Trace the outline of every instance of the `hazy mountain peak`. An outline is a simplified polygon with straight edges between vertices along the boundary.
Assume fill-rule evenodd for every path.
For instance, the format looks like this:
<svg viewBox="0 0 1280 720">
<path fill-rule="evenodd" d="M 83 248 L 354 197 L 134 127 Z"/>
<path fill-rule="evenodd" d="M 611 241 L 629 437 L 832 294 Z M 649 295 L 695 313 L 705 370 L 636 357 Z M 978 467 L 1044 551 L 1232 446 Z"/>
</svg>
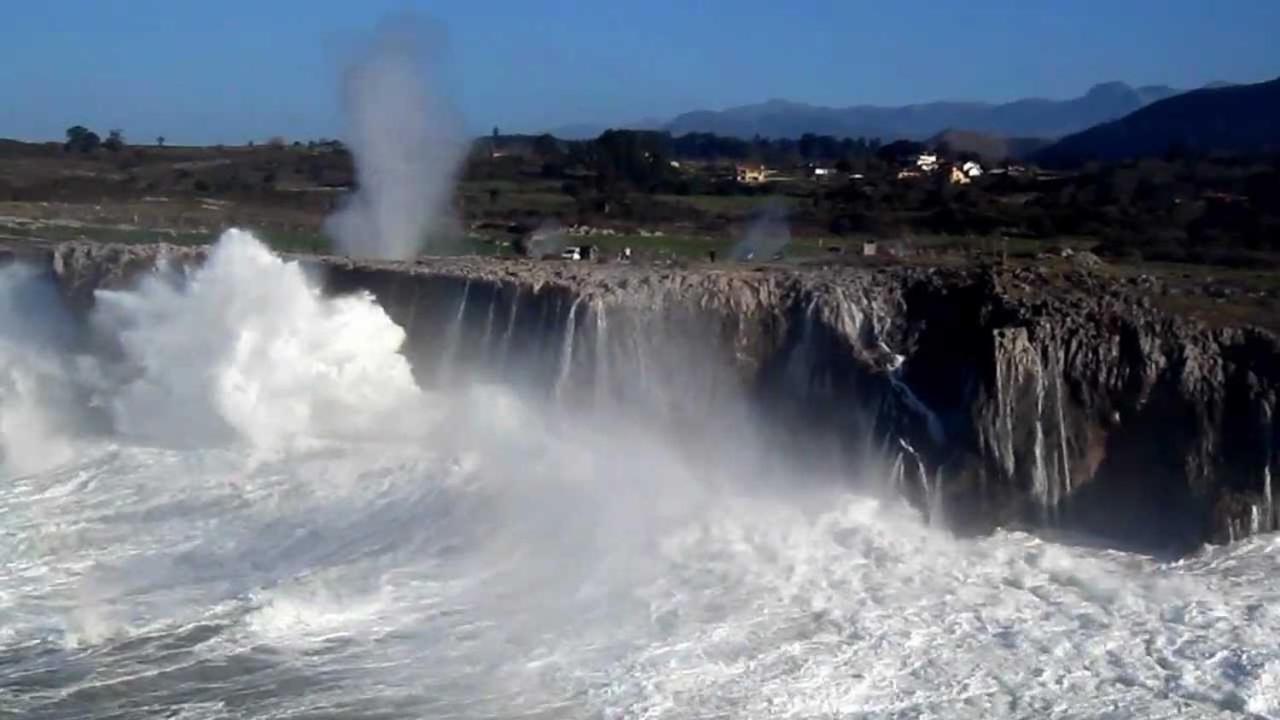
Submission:
<svg viewBox="0 0 1280 720">
<path fill-rule="evenodd" d="M 921 103 L 898 107 L 859 105 L 840 108 L 806 104 L 778 98 L 718 111 L 699 110 L 679 115 L 664 126 L 673 133 L 704 132 L 747 138 L 757 135 L 769 137 L 798 137 L 805 133 L 855 137 L 877 137 L 887 140 L 903 138 L 922 140 L 952 128 L 1010 137 L 1060 137 L 1125 115 L 1148 104 L 1178 94 L 1179 90 L 1157 85 L 1136 88 L 1117 80 L 1096 84 L 1082 96 L 1064 100 L 1030 99 L 999 104 L 961 101 Z"/>
<path fill-rule="evenodd" d="M 1135 91 L 1131 86 L 1123 82 L 1117 81 L 1110 81 L 1096 84 L 1086 92 L 1085 97 L 1094 98 L 1105 96 L 1120 96 L 1134 93 Z"/>
</svg>

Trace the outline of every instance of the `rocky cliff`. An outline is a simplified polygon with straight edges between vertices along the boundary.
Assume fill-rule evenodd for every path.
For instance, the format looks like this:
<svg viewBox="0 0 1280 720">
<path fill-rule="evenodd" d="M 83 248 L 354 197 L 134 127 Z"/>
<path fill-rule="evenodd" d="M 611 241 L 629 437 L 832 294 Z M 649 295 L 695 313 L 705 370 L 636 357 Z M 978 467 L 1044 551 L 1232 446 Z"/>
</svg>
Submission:
<svg viewBox="0 0 1280 720">
<path fill-rule="evenodd" d="M 589 405 L 614 404 L 631 414 L 654 418 L 689 442 L 734 422 L 802 464 L 826 471 L 853 467 L 873 456 L 885 462 L 882 481 L 958 532 L 979 532 L 1010 525 L 1046 528 L 1149 551 L 1181 553 L 1205 541 L 1223 542 L 1278 526 L 1271 484 L 1280 345 L 1272 334 L 1249 328 L 1214 329 L 1160 312 L 1126 286 L 1081 271 L 980 268 L 795 268 L 730 265 L 684 269 L 449 258 L 400 265 L 304 257 L 331 292 L 371 291 L 409 336 L 405 350 L 423 383 L 447 383 L 463 374 L 537 388 L 552 402 Z M 24 251 L 47 265 L 73 307 L 86 311 L 95 288 L 123 285 L 164 259 L 179 266 L 200 260 L 203 250 L 72 243 Z"/>
</svg>

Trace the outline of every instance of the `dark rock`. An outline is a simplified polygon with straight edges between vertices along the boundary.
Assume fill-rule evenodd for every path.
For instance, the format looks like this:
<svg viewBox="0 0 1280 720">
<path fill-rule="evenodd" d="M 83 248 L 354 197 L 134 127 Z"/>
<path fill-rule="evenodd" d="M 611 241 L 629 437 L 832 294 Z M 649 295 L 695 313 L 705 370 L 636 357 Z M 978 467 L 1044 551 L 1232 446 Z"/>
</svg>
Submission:
<svg viewBox="0 0 1280 720">
<path fill-rule="evenodd" d="M 796 267 L 718 265 L 690 269 L 445 257 L 412 264 L 357 262 L 340 258 L 300 257 L 322 271 L 331 291 L 370 290 L 410 335 L 405 350 L 422 379 L 434 378 L 441 353 L 434 344 L 456 318 L 464 318 L 460 356 L 485 373 L 509 374 L 515 357 L 522 377 L 549 389 L 560 402 L 620 402 L 636 412 L 652 413 L 693 442 L 700 432 L 720 432 L 724 419 L 763 413 L 779 444 L 803 463 L 860 462 L 871 448 L 912 447 L 925 468 L 923 482 L 903 482 L 900 490 L 925 508 L 931 492 L 951 526 L 972 533 L 1015 524 L 1084 532 L 1118 546 L 1176 553 L 1278 526 L 1268 484 L 1276 432 L 1272 418 L 1280 379 L 1280 343 L 1271 333 L 1251 328 L 1214 329 L 1152 308 L 1146 292 L 1154 280 L 1141 275 L 1129 284 L 1075 268 L 1065 273 L 1066 286 L 1050 284 L 1043 269 Z M 48 250 L 49 266 L 75 308 L 86 309 L 96 287 L 118 286 L 163 259 L 198 263 L 202 249 L 68 243 Z"/>
</svg>

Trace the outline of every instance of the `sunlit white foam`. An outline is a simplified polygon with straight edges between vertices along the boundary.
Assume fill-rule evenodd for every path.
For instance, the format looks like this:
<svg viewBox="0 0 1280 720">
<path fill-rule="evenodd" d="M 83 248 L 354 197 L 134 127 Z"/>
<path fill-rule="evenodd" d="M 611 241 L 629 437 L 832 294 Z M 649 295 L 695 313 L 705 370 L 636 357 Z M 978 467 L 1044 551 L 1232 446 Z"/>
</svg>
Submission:
<svg viewBox="0 0 1280 720">
<path fill-rule="evenodd" d="M 234 233 L 184 282 L 103 294 L 99 328 L 119 341 L 131 371 L 113 405 L 118 421 L 147 438 L 177 438 L 179 447 L 122 445 L 1 485 L 0 650 L 9 677 L 41 680 L 5 686 L 6 709 L 23 716 L 130 714 L 209 707 L 233 695 L 243 715 L 351 715 L 614 717 L 1214 717 L 1235 713 L 1276 714 L 1280 540 L 1260 537 L 1167 565 L 1134 555 L 1055 545 L 1017 532 L 959 541 L 922 524 L 905 509 L 827 486 L 766 482 L 738 436 L 712 437 L 696 452 L 623 417 L 566 417 L 495 386 L 460 386 L 426 398 L 414 387 L 397 349 L 402 335 L 368 297 L 325 299 L 296 266 L 273 257 L 247 235 Z M 385 440 L 404 436 L 406 401 L 443 412 L 450 422 L 423 424 L 406 443 Z M 226 439 L 270 444 L 282 451 L 252 464 Z M 335 439 L 318 446 L 294 441 L 318 435 Z"/>
<path fill-rule="evenodd" d="M 1280 661 L 1270 661 L 1262 670 L 1258 676 L 1248 694 L 1247 711 L 1263 717 L 1280 717 Z"/>
<path fill-rule="evenodd" d="M 181 446 L 234 438 L 268 448 L 304 438 L 366 436 L 394 427 L 386 421 L 390 414 L 412 406 L 419 394 L 406 359 L 398 352 L 405 335 L 367 293 L 327 299 L 295 262 L 281 260 L 247 232 L 230 229 L 212 249 L 206 263 L 177 285 L 152 276 L 131 291 L 98 291 L 95 322 L 119 342 L 135 374 L 113 398 L 114 416 L 119 431 Z"/>
<path fill-rule="evenodd" d="M 378 615 L 385 610 L 386 601 L 378 595 L 356 595 L 341 591 L 341 584 L 336 583 L 329 585 L 300 586 L 276 589 L 262 593 L 257 597 L 258 605 L 245 619 L 246 627 L 258 641 L 274 643 L 280 645 L 305 645 L 355 633 L 367 634 L 376 627 Z"/>
</svg>

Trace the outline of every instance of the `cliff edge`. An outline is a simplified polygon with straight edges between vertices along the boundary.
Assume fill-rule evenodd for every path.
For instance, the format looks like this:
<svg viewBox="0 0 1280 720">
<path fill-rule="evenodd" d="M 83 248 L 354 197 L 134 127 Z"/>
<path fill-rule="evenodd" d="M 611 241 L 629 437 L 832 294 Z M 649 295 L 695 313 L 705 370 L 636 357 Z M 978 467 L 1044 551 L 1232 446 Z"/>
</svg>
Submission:
<svg viewBox="0 0 1280 720">
<path fill-rule="evenodd" d="M 732 265 L 668 268 L 448 257 L 409 263 L 364 262 L 332 257 L 297 256 L 334 292 L 371 291 L 409 335 L 405 350 L 423 381 L 436 381 L 458 370 L 540 386 L 556 403 L 617 403 L 695 435 L 708 418 L 752 414 L 778 430 L 779 447 L 815 464 L 850 463 L 873 452 L 886 461 L 888 483 L 938 519 L 965 533 L 1018 525 L 1078 534 L 1117 546 L 1171 554 L 1278 528 L 1280 516 L 1272 495 L 1280 341 L 1268 331 L 1249 327 L 1213 327 L 1157 309 L 1134 287 L 1076 268 L 797 267 Z M 95 288 L 123 286 L 161 262 L 178 266 L 201 261 L 201 248 L 68 243 L 26 249 L 17 256 L 46 263 L 71 305 L 82 312 L 91 307 Z"/>
</svg>

